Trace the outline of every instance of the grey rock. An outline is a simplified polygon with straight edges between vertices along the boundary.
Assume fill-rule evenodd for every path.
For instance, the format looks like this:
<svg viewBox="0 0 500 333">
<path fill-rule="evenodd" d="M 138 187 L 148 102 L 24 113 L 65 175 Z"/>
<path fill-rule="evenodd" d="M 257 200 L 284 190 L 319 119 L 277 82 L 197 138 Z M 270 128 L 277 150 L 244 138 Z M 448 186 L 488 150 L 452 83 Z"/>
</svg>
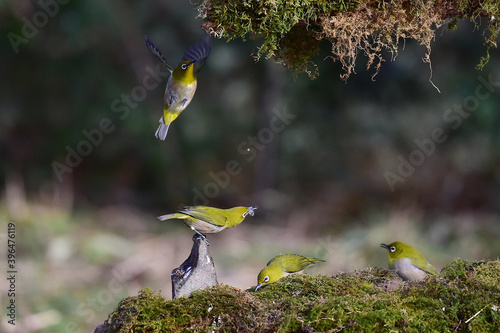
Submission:
<svg viewBox="0 0 500 333">
<path fill-rule="evenodd" d="M 172 297 L 173 299 L 191 294 L 193 291 L 202 289 L 216 285 L 217 281 L 216 273 L 214 264 L 208 250 L 208 241 L 202 235 L 196 234 L 193 237 L 193 246 L 189 257 L 178 267 L 173 270 L 171 275 L 172 283 Z"/>
</svg>

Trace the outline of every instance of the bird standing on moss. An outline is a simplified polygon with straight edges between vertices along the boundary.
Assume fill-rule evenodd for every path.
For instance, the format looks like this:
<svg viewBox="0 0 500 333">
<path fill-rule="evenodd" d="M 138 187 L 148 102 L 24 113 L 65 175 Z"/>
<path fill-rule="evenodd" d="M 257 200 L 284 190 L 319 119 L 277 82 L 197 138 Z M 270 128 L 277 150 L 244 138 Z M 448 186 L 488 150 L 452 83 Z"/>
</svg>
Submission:
<svg viewBox="0 0 500 333">
<path fill-rule="evenodd" d="M 170 125 L 190 103 L 195 93 L 197 86 L 197 74 L 204 65 L 211 51 L 211 44 L 209 36 L 188 49 L 183 55 L 179 64 L 175 69 L 168 63 L 159 49 L 145 36 L 146 47 L 168 68 L 171 73 L 166 88 L 164 96 L 164 103 L 165 103 L 163 116 L 159 120 L 160 124 L 155 134 L 158 139 L 165 140 Z"/>
<path fill-rule="evenodd" d="M 282 254 L 284 255 L 279 255 L 271 259 L 267 264 L 265 268 L 261 270 L 258 276 L 258 283 L 254 291 L 256 291 L 261 287 L 275 282 L 282 278 L 286 273 L 293 273 L 301 271 L 318 262 L 323 262 L 325 261 L 320 259 L 310 258 L 305 256 L 294 254 Z"/>
<path fill-rule="evenodd" d="M 404 280 L 414 281 L 414 282 L 423 280 L 429 274 L 436 276 L 440 275 L 436 270 L 425 258 L 421 253 L 411 246 L 402 242 L 397 241 L 390 244 L 381 244 L 382 247 L 388 250 L 389 258 L 389 269 Z"/>
<path fill-rule="evenodd" d="M 225 229 L 234 227 L 241 223 L 245 219 L 247 215 L 253 216 L 255 211 L 258 207 L 255 205 L 248 207 L 235 207 L 228 209 L 222 209 L 204 206 L 190 206 L 182 208 L 176 213 L 168 214 L 157 217 L 159 220 L 163 221 L 171 219 L 179 219 L 184 220 L 185 225 L 190 228 L 205 239 L 205 235 L 204 234 L 217 233 Z"/>
</svg>

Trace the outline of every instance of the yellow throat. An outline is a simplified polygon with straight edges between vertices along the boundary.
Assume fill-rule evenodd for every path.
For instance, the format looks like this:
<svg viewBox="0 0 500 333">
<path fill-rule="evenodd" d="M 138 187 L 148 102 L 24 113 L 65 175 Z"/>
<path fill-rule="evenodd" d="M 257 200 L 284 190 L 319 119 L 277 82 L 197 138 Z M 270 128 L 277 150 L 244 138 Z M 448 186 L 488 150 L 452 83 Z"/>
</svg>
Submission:
<svg viewBox="0 0 500 333">
<path fill-rule="evenodd" d="M 172 75 L 174 80 L 183 84 L 184 85 L 189 85 L 193 84 L 196 80 L 196 76 L 194 72 L 194 64 L 190 61 L 186 61 L 182 62 L 173 70 Z"/>
</svg>

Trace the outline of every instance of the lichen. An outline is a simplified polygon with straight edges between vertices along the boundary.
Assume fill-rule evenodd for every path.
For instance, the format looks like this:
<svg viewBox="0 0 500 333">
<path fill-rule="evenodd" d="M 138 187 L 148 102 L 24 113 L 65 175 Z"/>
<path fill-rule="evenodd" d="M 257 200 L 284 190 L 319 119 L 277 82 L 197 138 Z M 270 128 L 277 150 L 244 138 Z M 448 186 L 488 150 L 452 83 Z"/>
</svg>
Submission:
<svg viewBox="0 0 500 333">
<path fill-rule="evenodd" d="M 247 290 L 239 290 L 226 285 L 221 285 L 194 292 L 190 296 L 168 301 L 158 293 L 146 288 L 137 295 L 123 299 L 107 320 L 109 332 L 208 332 L 212 331 L 227 332 L 269 332 L 360 331 L 408 331 L 412 332 L 451 331 L 496 332 L 500 330 L 500 260 L 469 262 L 462 259 L 456 259 L 442 271 L 441 277 L 431 277 L 419 283 L 404 282 L 384 268 L 374 268 L 329 276 L 316 276 L 304 274 L 291 275 L 256 292 L 251 288 Z"/>
</svg>

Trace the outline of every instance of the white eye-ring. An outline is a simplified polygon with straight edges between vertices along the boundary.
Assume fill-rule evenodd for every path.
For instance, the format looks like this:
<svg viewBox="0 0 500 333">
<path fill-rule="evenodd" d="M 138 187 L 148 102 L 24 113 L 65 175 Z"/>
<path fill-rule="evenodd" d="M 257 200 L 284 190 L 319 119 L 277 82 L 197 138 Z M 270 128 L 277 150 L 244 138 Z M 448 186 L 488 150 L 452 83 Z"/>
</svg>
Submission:
<svg viewBox="0 0 500 333">
<path fill-rule="evenodd" d="M 269 280 L 269 276 L 265 276 L 263 282 L 268 282 Z"/>
<path fill-rule="evenodd" d="M 182 64 L 181 67 L 184 71 L 187 67 L 187 65 L 186 64 Z"/>
<path fill-rule="evenodd" d="M 395 252 L 396 251 L 396 247 L 395 246 L 391 246 L 390 249 L 391 252 Z"/>
</svg>

